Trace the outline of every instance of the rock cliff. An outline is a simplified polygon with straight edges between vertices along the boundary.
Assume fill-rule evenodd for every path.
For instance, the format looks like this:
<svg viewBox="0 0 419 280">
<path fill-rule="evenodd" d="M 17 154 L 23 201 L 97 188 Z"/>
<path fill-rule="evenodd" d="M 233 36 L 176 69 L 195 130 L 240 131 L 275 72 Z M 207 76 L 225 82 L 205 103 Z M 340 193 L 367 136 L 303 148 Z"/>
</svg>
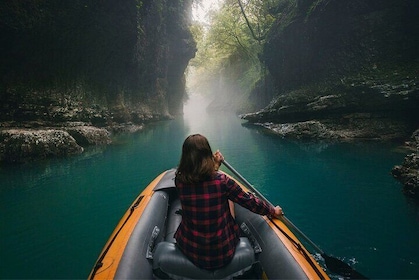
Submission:
<svg viewBox="0 0 419 280">
<path fill-rule="evenodd" d="M 19 131 L 28 138 L 28 143 L 37 143 L 33 130 L 42 130 L 42 138 L 49 129 L 72 132 L 69 137 L 83 134 L 89 136 L 77 144 L 81 146 L 98 142 L 94 133 L 85 133 L 93 126 L 111 131 L 120 131 L 123 126 L 136 131 L 146 122 L 170 118 L 181 113 L 185 93 L 184 72 L 189 61 L 195 55 L 196 46 L 189 29 L 192 0 L 143 0 L 99 1 L 95 0 L 67 2 L 29 0 L 25 1 L 12 0 L 0 2 L 0 124 L 2 145 L 0 149 L 0 161 L 22 161 L 37 157 L 29 153 L 35 149 L 26 149 L 28 156 L 23 153 L 9 153 L 7 149 L 13 149 L 13 140 Z M 68 124 L 73 127 L 82 123 L 85 128 L 81 130 L 64 129 Z M 105 132 L 103 142 L 109 141 Z M 14 143 L 18 148 L 20 141 Z M 46 153 L 52 157 L 54 152 Z M 81 149 L 73 149 L 77 153 Z"/>
<path fill-rule="evenodd" d="M 284 137 L 304 139 L 331 139 L 349 141 L 361 139 L 406 140 L 419 126 L 419 40 L 419 2 L 412 0 L 376 0 L 354 1 L 332 0 L 300 0 L 298 1 L 282 1 L 278 9 L 278 18 L 271 30 L 264 48 L 264 59 L 275 84 L 277 97 L 265 108 L 255 113 L 242 116 L 251 123 L 261 125 Z M 417 156 L 407 158 L 403 170 L 399 169 L 392 172 L 399 178 L 408 173 L 410 177 L 401 181 L 417 184 L 415 188 L 409 187 L 409 193 L 418 192 L 417 181 L 411 180 L 413 172 L 404 172 L 408 168 L 417 165 Z"/>
<path fill-rule="evenodd" d="M 276 85 L 277 97 L 264 109 L 256 113 L 244 115 L 245 119 L 255 123 L 290 124 L 312 120 L 319 121 L 331 130 L 330 137 L 352 138 L 399 138 L 408 137 L 417 127 L 419 120 L 418 106 L 419 100 L 419 3 L 411 0 L 398 1 L 394 0 L 343 1 L 339 0 L 317 1 L 304 0 L 300 1 L 283 1 L 280 15 L 273 27 L 264 48 L 264 59 Z M 354 133 L 338 133 L 343 130 Z M 400 131 L 395 131 L 400 125 Z"/>
</svg>

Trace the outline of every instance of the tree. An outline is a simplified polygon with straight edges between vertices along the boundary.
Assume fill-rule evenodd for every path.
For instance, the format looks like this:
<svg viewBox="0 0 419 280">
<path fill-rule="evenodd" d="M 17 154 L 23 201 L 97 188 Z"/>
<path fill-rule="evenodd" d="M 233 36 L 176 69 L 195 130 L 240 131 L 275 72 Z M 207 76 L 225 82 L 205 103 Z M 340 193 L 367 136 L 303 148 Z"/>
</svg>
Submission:
<svg viewBox="0 0 419 280">
<path fill-rule="evenodd" d="M 265 40 L 268 32 L 275 18 L 274 17 L 273 9 L 274 1 L 267 1 L 259 0 L 247 1 L 237 0 L 239 6 L 242 14 L 251 33 L 254 40 L 258 41 L 260 43 Z"/>
<path fill-rule="evenodd" d="M 264 42 L 268 32 L 274 21 L 279 0 L 225 0 L 220 10 L 212 14 L 210 27 L 207 32 L 204 27 L 196 38 L 198 45 L 197 57 L 193 60 L 191 64 L 199 74 L 200 81 L 196 83 L 200 87 L 199 91 L 209 93 L 216 92 L 222 95 L 222 99 L 227 97 L 243 104 L 239 106 L 248 106 L 246 99 L 259 82 L 263 82 L 266 72 L 264 64 L 260 59 Z M 214 90 L 214 86 L 219 88 Z"/>
</svg>

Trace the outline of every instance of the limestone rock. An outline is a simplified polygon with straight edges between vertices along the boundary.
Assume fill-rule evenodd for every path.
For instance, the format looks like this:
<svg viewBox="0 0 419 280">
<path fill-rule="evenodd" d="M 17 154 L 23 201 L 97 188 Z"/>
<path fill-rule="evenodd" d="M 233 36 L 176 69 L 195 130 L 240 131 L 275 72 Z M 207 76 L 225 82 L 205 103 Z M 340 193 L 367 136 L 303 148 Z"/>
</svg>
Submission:
<svg viewBox="0 0 419 280">
<path fill-rule="evenodd" d="M 99 128 L 91 126 L 78 126 L 74 127 L 70 127 L 64 128 L 76 141 L 80 146 L 84 147 L 92 145 L 104 145 L 109 144 L 112 142 L 110 138 L 110 134 L 107 130 L 103 128 Z"/>
<path fill-rule="evenodd" d="M 54 157 L 62 157 L 82 153 L 83 149 L 69 133 L 65 131 L 56 129 L 43 129 L 39 130 L 27 129 L 8 129 L 0 131 L 0 161 L 9 162 L 16 162 L 16 163 L 29 161 L 39 159 L 44 159 Z"/>
<path fill-rule="evenodd" d="M 406 148 L 414 150 L 414 152 L 406 156 L 403 163 L 394 167 L 391 172 L 393 176 L 403 184 L 403 189 L 404 193 L 417 199 L 419 199 L 419 128 L 413 134 L 410 141 L 406 143 Z"/>
</svg>

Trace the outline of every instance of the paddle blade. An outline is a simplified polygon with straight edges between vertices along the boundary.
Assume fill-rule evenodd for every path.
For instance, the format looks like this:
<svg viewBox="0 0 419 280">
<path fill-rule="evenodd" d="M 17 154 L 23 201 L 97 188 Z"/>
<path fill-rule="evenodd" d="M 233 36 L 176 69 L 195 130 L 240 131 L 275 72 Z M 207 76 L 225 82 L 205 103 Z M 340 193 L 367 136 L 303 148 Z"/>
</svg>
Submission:
<svg viewBox="0 0 419 280">
<path fill-rule="evenodd" d="M 336 258 L 328 256 L 324 254 L 322 254 L 322 256 L 325 260 L 326 265 L 329 270 L 337 274 L 341 275 L 350 279 L 369 279 L 363 275 L 355 270 L 346 263 Z"/>
</svg>

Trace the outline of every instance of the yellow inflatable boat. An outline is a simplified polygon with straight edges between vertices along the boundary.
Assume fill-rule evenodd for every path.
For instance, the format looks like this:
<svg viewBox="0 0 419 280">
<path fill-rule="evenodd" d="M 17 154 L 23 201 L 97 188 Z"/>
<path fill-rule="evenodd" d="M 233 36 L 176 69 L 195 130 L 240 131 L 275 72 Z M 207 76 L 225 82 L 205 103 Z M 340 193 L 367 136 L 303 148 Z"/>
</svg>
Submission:
<svg viewBox="0 0 419 280">
<path fill-rule="evenodd" d="M 242 231 L 242 236 L 234 257 L 231 263 L 224 268 L 214 271 L 208 271 L 197 268 L 176 248 L 173 236 L 181 220 L 181 207 L 174 184 L 175 168 L 164 172 L 154 179 L 135 200 L 116 227 L 101 253 L 90 274 L 88 279 L 230 279 L 234 278 L 247 279 L 330 279 L 323 269 L 304 247 L 283 221 L 255 214 L 236 204 L 236 220 Z M 241 184 L 242 188 L 248 191 L 246 187 Z"/>
</svg>

